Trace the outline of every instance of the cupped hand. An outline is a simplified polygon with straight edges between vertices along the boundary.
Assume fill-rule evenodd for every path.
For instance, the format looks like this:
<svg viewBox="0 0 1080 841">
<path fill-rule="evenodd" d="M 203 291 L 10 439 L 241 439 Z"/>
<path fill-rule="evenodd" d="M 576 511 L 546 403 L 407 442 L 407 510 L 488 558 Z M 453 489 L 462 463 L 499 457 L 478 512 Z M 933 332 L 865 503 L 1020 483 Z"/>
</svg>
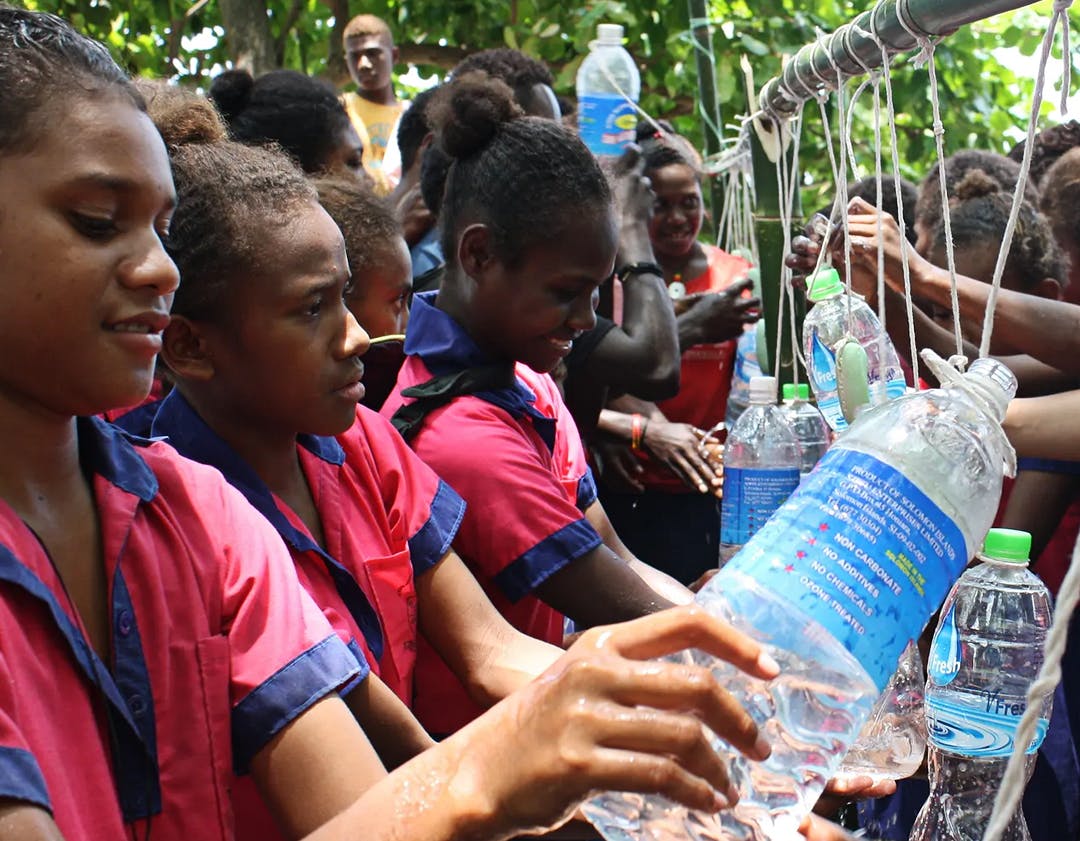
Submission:
<svg viewBox="0 0 1080 841">
<path fill-rule="evenodd" d="M 718 475 L 701 450 L 701 444 L 707 433 L 689 424 L 671 422 L 655 418 L 650 420 L 643 438 L 643 444 L 650 455 L 670 468 L 691 488 L 701 493 L 718 492 L 722 485 L 722 477 Z"/>
<path fill-rule="evenodd" d="M 809 814 L 799 827 L 799 832 L 809 841 L 854 841 L 855 837 L 839 826 L 813 814 Z"/>
<path fill-rule="evenodd" d="M 731 806 L 739 799 L 723 758 L 712 749 L 703 724 L 750 759 L 765 760 L 771 751 L 750 716 L 716 680 L 708 669 L 688 664 L 649 660 L 692 647 L 731 663 L 754 678 L 775 678 L 779 668 L 756 642 L 695 606 L 675 608 L 619 625 L 590 629 L 546 672 L 450 739 L 468 743 L 469 780 L 489 796 L 489 806 L 508 829 L 521 832 L 562 822 L 592 792 L 607 790 L 661 794 L 693 809 L 713 811 Z"/>
</svg>

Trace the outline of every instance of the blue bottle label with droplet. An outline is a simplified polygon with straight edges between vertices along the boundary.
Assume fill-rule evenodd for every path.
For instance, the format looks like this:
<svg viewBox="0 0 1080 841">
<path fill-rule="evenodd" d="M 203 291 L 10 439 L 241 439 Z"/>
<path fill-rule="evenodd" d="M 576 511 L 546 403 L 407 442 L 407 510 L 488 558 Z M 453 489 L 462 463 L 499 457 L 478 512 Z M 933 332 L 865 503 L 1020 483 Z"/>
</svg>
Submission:
<svg viewBox="0 0 1080 841">
<path fill-rule="evenodd" d="M 637 114 L 634 105 L 618 94 L 591 93 L 580 97 L 578 101 L 578 120 L 580 136 L 594 155 L 620 155 L 627 144 L 633 142 L 636 134 Z"/>
<path fill-rule="evenodd" d="M 908 640 L 917 636 L 969 560 L 962 532 L 921 490 L 896 469 L 867 454 L 842 448 L 831 449 L 781 508 L 726 566 L 754 578 L 765 588 L 781 596 L 821 625 L 859 661 L 880 690 L 886 685 Z"/>
<path fill-rule="evenodd" d="M 946 686 L 954 680 L 960 669 L 960 640 L 955 621 L 955 605 L 952 605 L 940 624 L 933 638 L 928 666 L 928 676 L 936 686 Z"/>
<path fill-rule="evenodd" d="M 837 387 L 835 353 L 821 341 L 819 336 L 816 332 L 812 335 L 811 346 L 811 367 L 810 375 L 813 379 L 815 391 L 835 391 Z"/>
<path fill-rule="evenodd" d="M 982 758 L 1002 758 L 1011 756 L 1020 719 L 1026 707 L 1023 698 L 1005 698 L 993 692 L 948 692 L 928 694 L 925 701 L 929 742 L 937 748 L 964 756 Z M 1039 718 L 1035 735 L 1024 751 L 1028 754 L 1034 753 L 1043 742 L 1050 722 L 1045 718 Z"/>
</svg>

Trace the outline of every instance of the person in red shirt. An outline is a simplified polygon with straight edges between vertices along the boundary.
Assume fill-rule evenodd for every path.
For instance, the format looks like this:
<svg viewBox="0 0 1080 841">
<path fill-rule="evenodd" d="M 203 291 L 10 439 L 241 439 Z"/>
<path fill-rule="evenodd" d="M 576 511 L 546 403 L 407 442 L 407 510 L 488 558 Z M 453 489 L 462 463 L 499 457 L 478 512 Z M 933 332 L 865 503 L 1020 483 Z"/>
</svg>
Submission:
<svg viewBox="0 0 1080 841">
<path fill-rule="evenodd" d="M 684 138 L 665 131 L 640 139 L 646 172 L 656 196 L 649 228 L 651 242 L 676 310 L 681 356 L 680 385 L 676 396 L 653 404 L 628 396 L 611 401 L 598 426 L 616 446 L 600 445 L 603 462 L 614 469 L 602 474 L 601 498 L 616 530 L 637 556 L 688 584 L 719 563 L 720 481 L 699 448 L 708 430 L 724 420 L 738 337 L 757 317 L 758 299 L 742 296 L 750 287 L 748 262 L 698 240 L 704 219 L 699 156 Z M 633 447 L 638 460 L 626 459 L 627 442 Z M 641 430 L 635 441 L 634 426 Z"/>
<path fill-rule="evenodd" d="M 555 122 L 523 116 L 504 82 L 465 76 L 448 85 L 428 108 L 442 149 L 453 158 L 440 216 L 447 271 L 440 292 L 416 296 L 406 336 L 406 361 L 384 410 L 422 458 L 464 498 L 469 506 L 455 545 L 500 611 L 520 630 L 552 643 L 561 642 L 564 615 L 583 626 L 649 613 L 690 597 L 686 590 L 637 561 L 622 545 L 598 502 L 579 436 L 548 372 L 571 351 L 574 339 L 593 325 L 596 289 L 612 272 L 617 243 L 617 226 L 608 181 L 581 141 Z M 452 733 L 480 711 L 438 660 L 421 652 L 417 670 L 417 707 L 427 728 Z"/>
<path fill-rule="evenodd" d="M 541 672 L 561 651 L 514 631 L 491 606 L 450 546 L 466 511 L 462 499 L 411 451 L 385 418 L 357 404 L 363 393 L 361 359 L 370 342 L 345 304 L 364 299 L 353 295 L 352 284 L 374 282 L 362 249 L 344 263 L 343 237 L 309 183 L 282 155 L 226 141 L 221 125 L 209 121 L 202 137 L 193 136 L 192 117 L 204 112 L 173 108 L 157 121 L 169 144 L 180 200 L 168 249 L 186 279 L 174 299 L 172 319 L 164 335 L 163 356 L 176 385 L 157 411 L 150 433 L 166 437 L 184 455 L 218 468 L 274 526 L 291 550 L 301 581 L 346 643 L 359 648 L 379 676 L 406 706 L 413 701 L 413 670 L 420 630 L 470 688 L 472 697 L 486 707 Z M 370 688 L 360 703 L 345 699 L 371 731 L 387 764 L 395 765 L 431 744 L 404 712 L 388 701 L 373 710 Z M 272 266 L 245 251 L 242 244 L 258 231 Z M 375 254 L 401 235 L 392 227 L 365 245 Z M 395 734 L 379 726 L 396 720 Z M 213 261 L 199 259 L 212 245 Z M 254 192 L 277 198 L 260 202 Z M 288 227 L 275 220 L 287 212 Z M 350 265 L 360 273 L 348 281 Z M 220 235 L 231 224 L 231 237 Z"/>
<path fill-rule="evenodd" d="M 395 839 L 503 838 L 561 820 L 588 792 L 601 788 L 663 792 L 695 808 L 720 808 L 732 798 L 723 761 L 708 746 L 702 723 L 756 757 L 757 727 L 706 671 L 684 664 L 639 662 L 687 647 L 703 647 L 762 679 L 778 672 L 760 646 L 698 610 L 677 610 L 589 633 L 538 680 L 514 693 L 461 733 L 387 774 L 337 692 L 363 671 L 299 585 L 287 552 L 270 525 L 214 471 L 180 458 L 167 444 L 131 438 L 93 416 L 145 399 L 179 274 L 163 248 L 176 200 L 166 150 L 129 81 L 104 50 L 57 17 L 0 6 L 0 383 L 0 757 L 0 823 L 5 837 L 33 841 L 152 837 L 158 841 L 233 838 L 230 783 L 235 771 L 249 771 L 289 837 Z"/>
</svg>

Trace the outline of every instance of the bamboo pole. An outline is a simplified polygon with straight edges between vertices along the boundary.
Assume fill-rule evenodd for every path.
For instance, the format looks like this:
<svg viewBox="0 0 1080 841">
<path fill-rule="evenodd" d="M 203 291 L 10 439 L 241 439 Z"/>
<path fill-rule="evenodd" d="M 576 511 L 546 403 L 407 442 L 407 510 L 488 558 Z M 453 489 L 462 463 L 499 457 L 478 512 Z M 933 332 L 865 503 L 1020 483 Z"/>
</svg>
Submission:
<svg viewBox="0 0 1080 841">
<path fill-rule="evenodd" d="M 720 152 L 722 120 L 718 95 L 715 64 L 712 58 L 712 30 L 709 22 L 707 0 L 688 0 L 689 19 L 695 47 L 695 54 L 698 83 L 698 108 L 707 119 L 702 120 L 704 131 L 704 153 L 707 158 Z M 711 240 L 716 240 L 722 197 L 717 179 L 713 178 L 709 180 L 709 206 L 713 228 Z"/>
<path fill-rule="evenodd" d="M 1032 4 L 1032 0 L 886 0 L 869 11 L 863 13 L 817 42 L 803 46 L 779 75 L 763 85 L 759 99 L 761 108 L 780 117 L 793 116 L 799 102 L 813 98 L 825 88 L 817 74 L 831 81 L 836 77 L 835 63 L 845 80 L 862 75 L 870 68 L 881 67 L 882 61 L 881 50 L 872 38 L 861 33 L 874 31 L 892 54 L 913 49 L 918 45 L 908 29 L 930 37 L 949 34 L 964 25 Z"/>
</svg>

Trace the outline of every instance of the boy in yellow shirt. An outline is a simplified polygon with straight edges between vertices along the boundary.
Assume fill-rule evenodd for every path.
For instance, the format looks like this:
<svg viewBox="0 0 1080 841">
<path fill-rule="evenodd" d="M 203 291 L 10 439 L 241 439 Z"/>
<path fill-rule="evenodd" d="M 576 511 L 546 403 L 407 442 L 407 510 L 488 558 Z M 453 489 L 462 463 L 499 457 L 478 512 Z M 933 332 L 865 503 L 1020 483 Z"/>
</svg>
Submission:
<svg viewBox="0 0 1080 841">
<path fill-rule="evenodd" d="M 395 168 L 392 161 L 400 158 L 391 150 L 390 161 L 386 160 L 387 147 L 394 145 L 397 122 L 408 104 L 397 99 L 393 86 L 392 69 L 399 55 L 387 23 L 374 15 L 364 14 L 354 18 L 348 23 L 344 35 L 344 47 L 349 71 L 358 88 L 356 93 L 345 93 L 343 103 L 359 135 L 365 140 L 363 158 L 364 166 L 375 180 L 381 192 L 388 192 L 400 177 L 400 161 Z"/>
</svg>

